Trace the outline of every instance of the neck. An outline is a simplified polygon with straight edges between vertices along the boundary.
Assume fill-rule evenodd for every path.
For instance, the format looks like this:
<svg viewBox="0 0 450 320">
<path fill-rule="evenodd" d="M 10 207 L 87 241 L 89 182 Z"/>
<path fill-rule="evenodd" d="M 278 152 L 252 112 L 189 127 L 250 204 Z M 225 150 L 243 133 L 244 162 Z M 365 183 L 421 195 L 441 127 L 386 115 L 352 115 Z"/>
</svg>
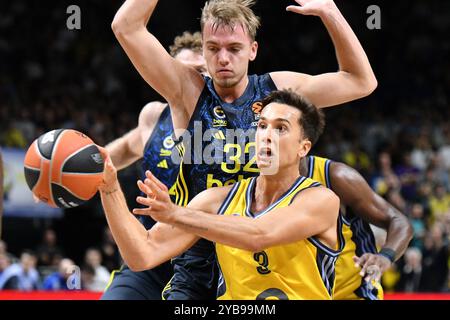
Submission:
<svg viewBox="0 0 450 320">
<path fill-rule="evenodd" d="M 254 200 L 252 206 L 252 211 L 256 212 L 265 209 L 276 201 L 292 186 L 299 176 L 298 170 L 298 166 L 296 165 L 288 168 L 280 169 L 278 173 L 274 175 L 265 175 L 261 174 L 257 179 L 256 182 Z"/>
<path fill-rule="evenodd" d="M 219 96 L 222 100 L 223 101 L 227 103 L 231 103 L 235 101 L 237 99 L 242 96 L 245 91 L 249 81 L 247 75 L 245 75 L 237 84 L 231 87 L 222 87 L 220 86 L 216 83 L 214 83 L 214 88 Z"/>
<path fill-rule="evenodd" d="M 308 172 L 308 159 L 307 157 L 303 157 L 300 161 L 299 172 L 300 170 L 300 175 L 305 176 L 307 176 Z"/>
</svg>

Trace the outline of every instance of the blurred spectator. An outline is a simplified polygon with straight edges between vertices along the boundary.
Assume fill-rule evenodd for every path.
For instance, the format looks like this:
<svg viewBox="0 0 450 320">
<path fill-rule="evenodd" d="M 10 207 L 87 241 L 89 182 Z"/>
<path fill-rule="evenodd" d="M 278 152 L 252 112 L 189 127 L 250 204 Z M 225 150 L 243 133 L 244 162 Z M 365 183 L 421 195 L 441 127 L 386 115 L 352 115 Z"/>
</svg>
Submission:
<svg viewBox="0 0 450 320">
<path fill-rule="evenodd" d="M 5 273 L 5 272 L 11 265 L 11 258 L 7 254 L 3 253 L 0 252 L 0 290 L 9 290 L 18 288 L 18 277 L 9 274 L 9 271 Z"/>
<path fill-rule="evenodd" d="M 94 282 L 95 282 L 95 274 L 96 274 L 95 270 L 92 266 L 85 264 L 81 269 L 81 288 L 82 290 L 95 291 L 103 291 L 97 289 Z"/>
<path fill-rule="evenodd" d="M 401 194 L 404 199 L 408 201 L 413 201 L 417 195 L 417 191 L 416 186 L 419 179 L 420 174 L 420 170 L 412 165 L 410 153 L 406 152 L 403 155 L 401 164 L 395 167 L 394 171 L 400 180 L 401 184 Z"/>
<path fill-rule="evenodd" d="M 404 265 L 401 271 L 401 276 L 398 284 L 396 290 L 404 292 L 418 292 L 420 288 L 422 276 L 422 255 L 421 251 L 417 248 L 408 248 L 404 256 Z"/>
<path fill-rule="evenodd" d="M 46 277 L 44 281 L 42 286 L 44 290 L 65 290 L 74 289 L 68 287 L 68 282 L 69 278 L 74 272 L 76 267 L 73 261 L 64 257 L 59 263 L 58 271 L 53 273 Z"/>
<path fill-rule="evenodd" d="M 413 228 L 413 238 L 410 244 L 411 247 L 415 247 L 420 250 L 423 248 L 423 242 L 425 237 L 426 231 L 426 225 L 424 219 L 424 211 L 423 206 L 419 203 L 413 203 L 411 210 L 410 221 Z"/>
<path fill-rule="evenodd" d="M 62 258 L 62 252 L 61 248 L 57 244 L 57 237 L 55 231 L 52 229 L 46 229 L 44 232 L 42 242 L 37 248 L 38 261 L 38 265 L 43 266 L 57 266 Z"/>
<path fill-rule="evenodd" d="M 438 184 L 435 188 L 434 194 L 430 197 L 429 201 L 432 217 L 432 221 L 438 221 L 443 220 L 444 215 L 450 212 L 450 193 L 446 191 L 445 187 L 441 184 Z"/>
<path fill-rule="evenodd" d="M 107 225 L 104 229 L 103 237 L 103 241 L 101 245 L 101 251 L 104 265 L 108 270 L 110 272 L 119 268 L 121 264 L 121 259 L 119 251 L 117 246 L 112 235 L 110 228 Z"/>
<path fill-rule="evenodd" d="M 423 254 L 421 291 L 432 292 L 440 292 L 446 290 L 448 269 L 449 255 L 448 243 L 444 237 L 443 226 L 441 223 L 437 222 L 432 226 L 431 231 L 427 236 L 425 240 Z"/>
<path fill-rule="evenodd" d="M 11 265 L 5 269 L 2 275 L 2 283 L 0 283 L 0 290 L 7 283 L 11 284 L 10 289 L 13 289 L 25 291 L 35 290 L 39 288 L 39 284 L 40 278 L 37 270 L 36 269 L 36 257 L 34 253 L 30 251 L 26 250 L 21 255 L 20 262 Z"/>
<path fill-rule="evenodd" d="M 110 273 L 102 264 L 102 259 L 101 254 L 99 250 L 94 248 L 90 248 L 86 251 L 85 260 L 85 264 L 93 268 L 95 272 L 95 276 L 94 277 L 93 282 L 87 285 L 88 290 L 93 291 L 104 291 L 109 281 L 110 277 Z"/>
<path fill-rule="evenodd" d="M 392 168 L 391 159 L 391 155 L 387 152 L 381 152 L 378 157 L 378 169 L 374 176 L 372 180 L 372 187 L 378 194 L 387 199 L 387 200 L 401 211 L 403 212 L 406 206 L 405 202 L 403 198 L 400 193 L 401 189 L 401 184 L 399 179 L 395 173 Z"/>
</svg>

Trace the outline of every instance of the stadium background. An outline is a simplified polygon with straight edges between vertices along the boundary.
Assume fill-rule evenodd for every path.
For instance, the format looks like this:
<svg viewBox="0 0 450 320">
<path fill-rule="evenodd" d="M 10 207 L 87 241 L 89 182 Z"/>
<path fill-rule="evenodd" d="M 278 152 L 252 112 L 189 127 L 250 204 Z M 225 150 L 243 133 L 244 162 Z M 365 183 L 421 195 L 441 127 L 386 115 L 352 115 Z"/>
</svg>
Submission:
<svg viewBox="0 0 450 320">
<path fill-rule="evenodd" d="M 443 1 L 350 1 L 336 0 L 337 4 L 358 36 L 370 60 L 379 84 L 375 92 L 367 98 L 326 110 L 327 128 L 313 153 L 346 163 L 358 169 L 374 189 L 409 217 L 416 233 L 407 254 L 382 278 L 387 292 L 449 292 L 450 186 L 450 124 L 449 119 L 450 57 L 450 3 Z M 40 1 L 10 0 L 0 2 L 0 145 L 4 148 L 25 149 L 40 134 L 55 128 L 74 128 L 87 134 L 102 146 L 136 126 L 138 112 L 147 102 L 161 99 L 138 75 L 114 37 L 110 27 L 114 15 L 123 1 Z M 108 230 L 98 197 L 84 205 L 66 211 L 58 218 L 50 218 L 34 213 L 27 218 L 8 215 L 4 218 L 1 249 L 16 262 L 24 251 L 31 250 L 38 256 L 39 288 L 43 285 L 46 276 L 56 270 L 61 257 L 68 257 L 81 267 L 82 278 L 100 285 L 108 273 L 120 265 L 120 257 Z M 287 70 L 316 74 L 336 69 L 337 65 L 331 41 L 319 19 L 286 13 L 284 7 L 292 1 L 259 0 L 254 10 L 262 17 L 262 26 L 257 37 L 260 46 L 257 60 L 250 66 L 250 73 Z M 200 8 L 205 1 L 161 0 L 148 26 L 167 49 L 174 36 L 185 30 L 196 31 L 199 27 Z M 137 163 L 121 173 L 120 178 L 127 195 L 129 206 L 133 207 L 136 194 L 135 181 L 140 169 Z M 66 25 L 66 8 L 73 3 L 81 8 L 81 30 L 67 30 Z M 368 30 L 366 8 L 373 3 L 381 7 L 381 30 Z M 97 290 L 94 283 L 84 289 Z M 102 259 L 99 269 L 98 252 Z"/>
</svg>

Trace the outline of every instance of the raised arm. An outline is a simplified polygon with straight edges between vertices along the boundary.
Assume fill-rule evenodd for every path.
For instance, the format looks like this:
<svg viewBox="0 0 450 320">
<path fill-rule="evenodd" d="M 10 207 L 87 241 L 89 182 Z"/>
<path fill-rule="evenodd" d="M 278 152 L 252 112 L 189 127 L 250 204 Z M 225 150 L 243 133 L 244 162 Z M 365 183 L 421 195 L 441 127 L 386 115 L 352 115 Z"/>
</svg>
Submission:
<svg viewBox="0 0 450 320">
<path fill-rule="evenodd" d="M 127 167 L 143 157 L 143 150 L 146 142 L 152 133 L 160 117 L 161 113 L 167 105 L 160 102 L 150 102 L 142 109 L 139 115 L 138 126 L 129 132 L 105 146 L 109 153 L 113 163 L 117 170 L 120 170 Z"/>
<path fill-rule="evenodd" d="M 112 23 L 112 28 L 116 37 L 135 67 L 146 82 L 166 99 L 175 112 L 174 125 L 177 128 L 185 128 L 192 112 L 203 88 L 204 82 L 200 74 L 193 68 L 184 65 L 170 56 L 158 40 L 147 30 L 146 26 L 157 4 L 158 0 L 127 0 L 117 12 Z"/>
<path fill-rule="evenodd" d="M 393 251 L 395 260 L 402 256 L 412 238 L 412 228 L 407 218 L 400 212 L 373 191 L 361 175 L 354 169 L 342 163 L 333 162 L 330 167 L 331 181 L 333 189 L 340 198 L 342 203 L 350 207 L 352 211 L 366 221 L 379 227 L 387 231 L 387 238 L 383 248 Z M 377 265 L 382 273 L 391 266 L 391 262 L 381 255 L 366 254 L 355 261 L 362 267 L 363 274 L 370 265 Z"/>
<path fill-rule="evenodd" d="M 144 185 L 140 185 L 141 190 L 152 197 L 138 198 L 138 202 L 149 207 L 144 209 L 135 210 L 135 213 L 146 214 L 158 221 L 170 224 L 181 229 L 212 241 L 253 252 L 257 252 L 273 246 L 295 242 L 316 235 L 325 235 L 325 242 L 336 237 L 336 226 L 339 207 L 339 199 L 331 190 L 321 187 L 317 187 L 302 191 L 302 196 L 296 198 L 290 206 L 273 210 L 262 217 L 258 219 L 236 216 L 211 215 L 212 210 L 204 210 L 205 207 L 184 207 L 176 206 L 168 201 L 167 191 L 160 187 L 157 179 L 148 175 Z M 198 195 L 208 198 L 217 197 L 218 193 L 223 192 L 226 188 L 211 188 Z"/>
<path fill-rule="evenodd" d="M 312 15 L 320 17 L 326 28 L 332 40 L 334 45 L 339 66 L 339 71 L 312 76 L 300 73 L 290 72 L 273 72 L 271 75 L 278 89 L 290 88 L 309 99 L 312 103 L 318 107 L 326 107 L 340 104 L 360 98 L 368 95 L 377 87 L 377 81 L 367 57 L 361 45 L 353 31 L 332 0 L 295 0 L 301 6 L 289 6 L 286 10 L 304 15 Z"/>
</svg>

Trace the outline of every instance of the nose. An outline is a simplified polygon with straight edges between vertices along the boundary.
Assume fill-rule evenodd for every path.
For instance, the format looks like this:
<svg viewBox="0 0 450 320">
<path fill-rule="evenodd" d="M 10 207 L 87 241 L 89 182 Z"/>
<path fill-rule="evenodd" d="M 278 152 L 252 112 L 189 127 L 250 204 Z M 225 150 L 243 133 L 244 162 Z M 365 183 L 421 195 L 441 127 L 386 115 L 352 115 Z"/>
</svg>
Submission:
<svg viewBox="0 0 450 320">
<path fill-rule="evenodd" d="M 222 48 L 218 53 L 218 61 L 221 66 L 226 66 L 229 62 L 229 58 L 227 50 L 224 48 Z"/>
<path fill-rule="evenodd" d="M 258 130 L 258 134 L 261 142 L 262 142 L 266 145 L 271 143 L 273 138 L 273 134 L 272 131 L 273 131 L 269 125 L 268 127 L 263 130 Z"/>
</svg>

